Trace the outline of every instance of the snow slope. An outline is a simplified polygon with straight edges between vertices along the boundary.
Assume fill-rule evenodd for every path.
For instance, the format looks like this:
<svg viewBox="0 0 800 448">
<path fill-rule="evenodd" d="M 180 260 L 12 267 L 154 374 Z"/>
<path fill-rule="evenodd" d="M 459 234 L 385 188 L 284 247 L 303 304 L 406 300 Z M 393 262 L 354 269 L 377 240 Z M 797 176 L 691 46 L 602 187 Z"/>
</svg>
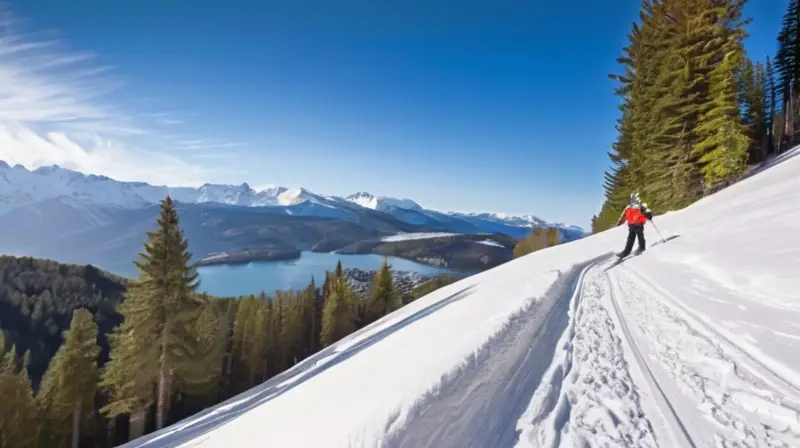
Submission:
<svg viewBox="0 0 800 448">
<path fill-rule="evenodd" d="M 264 384 L 211 409 L 127 445 L 212 447 L 267 446 L 318 447 L 472 447 L 641 446 L 680 447 L 739 446 L 743 447 L 800 446 L 800 230 L 800 152 L 794 151 L 770 168 L 682 210 L 657 217 L 655 223 L 668 239 L 663 243 L 654 227 L 647 225 L 648 252 L 611 267 L 609 251 L 621 249 L 626 230 L 619 228 L 523 257 L 435 291 L 324 350 Z"/>
</svg>

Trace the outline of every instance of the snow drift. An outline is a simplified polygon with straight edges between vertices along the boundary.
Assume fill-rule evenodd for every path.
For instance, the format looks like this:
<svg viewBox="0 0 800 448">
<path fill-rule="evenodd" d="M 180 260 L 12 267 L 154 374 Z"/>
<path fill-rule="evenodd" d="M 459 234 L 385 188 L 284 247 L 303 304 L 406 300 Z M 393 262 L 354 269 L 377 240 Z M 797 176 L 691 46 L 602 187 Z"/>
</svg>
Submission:
<svg viewBox="0 0 800 448">
<path fill-rule="evenodd" d="M 626 230 L 620 228 L 532 254 L 435 291 L 328 348 L 260 386 L 200 414 L 135 441 L 127 446 L 420 447 L 573 446 L 800 446 L 800 186 L 800 158 L 796 149 L 767 169 L 689 207 L 654 219 L 667 241 L 663 242 L 653 226 L 647 225 L 648 252 L 610 268 L 610 251 L 622 249 Z"/>
</svg>

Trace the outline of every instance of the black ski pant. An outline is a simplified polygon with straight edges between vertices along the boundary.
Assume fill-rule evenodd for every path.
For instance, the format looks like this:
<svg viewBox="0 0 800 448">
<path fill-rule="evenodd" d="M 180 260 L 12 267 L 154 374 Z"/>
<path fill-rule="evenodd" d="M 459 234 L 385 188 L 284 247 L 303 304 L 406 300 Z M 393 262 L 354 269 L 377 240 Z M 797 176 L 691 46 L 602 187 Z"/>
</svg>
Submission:
<svg viewBox="0 0 800 448">
<path fill-rule="evenodd" d="M 626 245 L 624 251 L 620 254 L 621 258 L 630 254 L 633 248 L 634 241 L 638 238 L 638 251 L 644 251 L 646 244 L 644 234 L 644 224 L 629 224 L 628 229 L 629 230 L 627 238 Z"/>
</svg>

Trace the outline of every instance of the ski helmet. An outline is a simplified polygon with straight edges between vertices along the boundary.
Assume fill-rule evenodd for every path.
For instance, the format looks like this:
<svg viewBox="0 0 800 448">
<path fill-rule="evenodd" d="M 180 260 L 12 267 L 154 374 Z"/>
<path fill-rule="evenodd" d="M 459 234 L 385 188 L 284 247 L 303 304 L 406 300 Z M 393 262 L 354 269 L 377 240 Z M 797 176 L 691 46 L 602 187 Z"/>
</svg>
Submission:
<svg viewBox="0 0 800 448">
<path fill-rule="evenodd" d="M 630 204 L 633 205 L 637 205 L 641 203 L 641 201 L 638 192 L 632 192 L 630 195 Z"/>
</svg>

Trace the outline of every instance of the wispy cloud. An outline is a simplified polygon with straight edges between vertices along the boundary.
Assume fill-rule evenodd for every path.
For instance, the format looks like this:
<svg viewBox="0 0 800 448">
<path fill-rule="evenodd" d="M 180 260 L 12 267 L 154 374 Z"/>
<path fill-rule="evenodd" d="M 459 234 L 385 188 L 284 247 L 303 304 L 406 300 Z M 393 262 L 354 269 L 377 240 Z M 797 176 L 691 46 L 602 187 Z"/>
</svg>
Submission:
<svg viewBox="0 0 800 448">
<path fill-rule="evenodd" d="M 157 112 L 149 114 L 157 123 L 168 126 L 179 125 L 185 123 L 185 117 L 194 114 L 183 114 L 176 112 Z"/>
<path fill-rule="evenodd" d="M 12 164 L 21 164 L 29 168 L 55 164 L 88 173 L 103 174 L 124 180 L 139 180 L 168 185 L 194 185 L 206 181 L 210 173 L 201 163 L 187 161 L 196 154 L 176 150 L 203 150 L 241 146 L 240 142 L 207 142 L 198 138 L 194 144 L 175 145 L 162 135 L 160 127 L 178 127 L 190 114 L 167 112 L 150 112 L 150 120 L 142 120 L 141 115 L 115 108 L 114 95 L 126 84 L 111 66 L 97 63 L 98 57 L 90 53 L 66 51 L 61 40 L 40 38 L 14 30 L 18 24 L 4 7 L 0 7 L 0 159 Z"/>
<path fill-rule="evenodd" d="M 184 140 L 176 142 L 177 149 L 186 150 L 199 150 L 220 149 L 240 147 L 244 146 L 246 143 L 238 142 L 224 142 L 212 140 Z"/>
</svg>

